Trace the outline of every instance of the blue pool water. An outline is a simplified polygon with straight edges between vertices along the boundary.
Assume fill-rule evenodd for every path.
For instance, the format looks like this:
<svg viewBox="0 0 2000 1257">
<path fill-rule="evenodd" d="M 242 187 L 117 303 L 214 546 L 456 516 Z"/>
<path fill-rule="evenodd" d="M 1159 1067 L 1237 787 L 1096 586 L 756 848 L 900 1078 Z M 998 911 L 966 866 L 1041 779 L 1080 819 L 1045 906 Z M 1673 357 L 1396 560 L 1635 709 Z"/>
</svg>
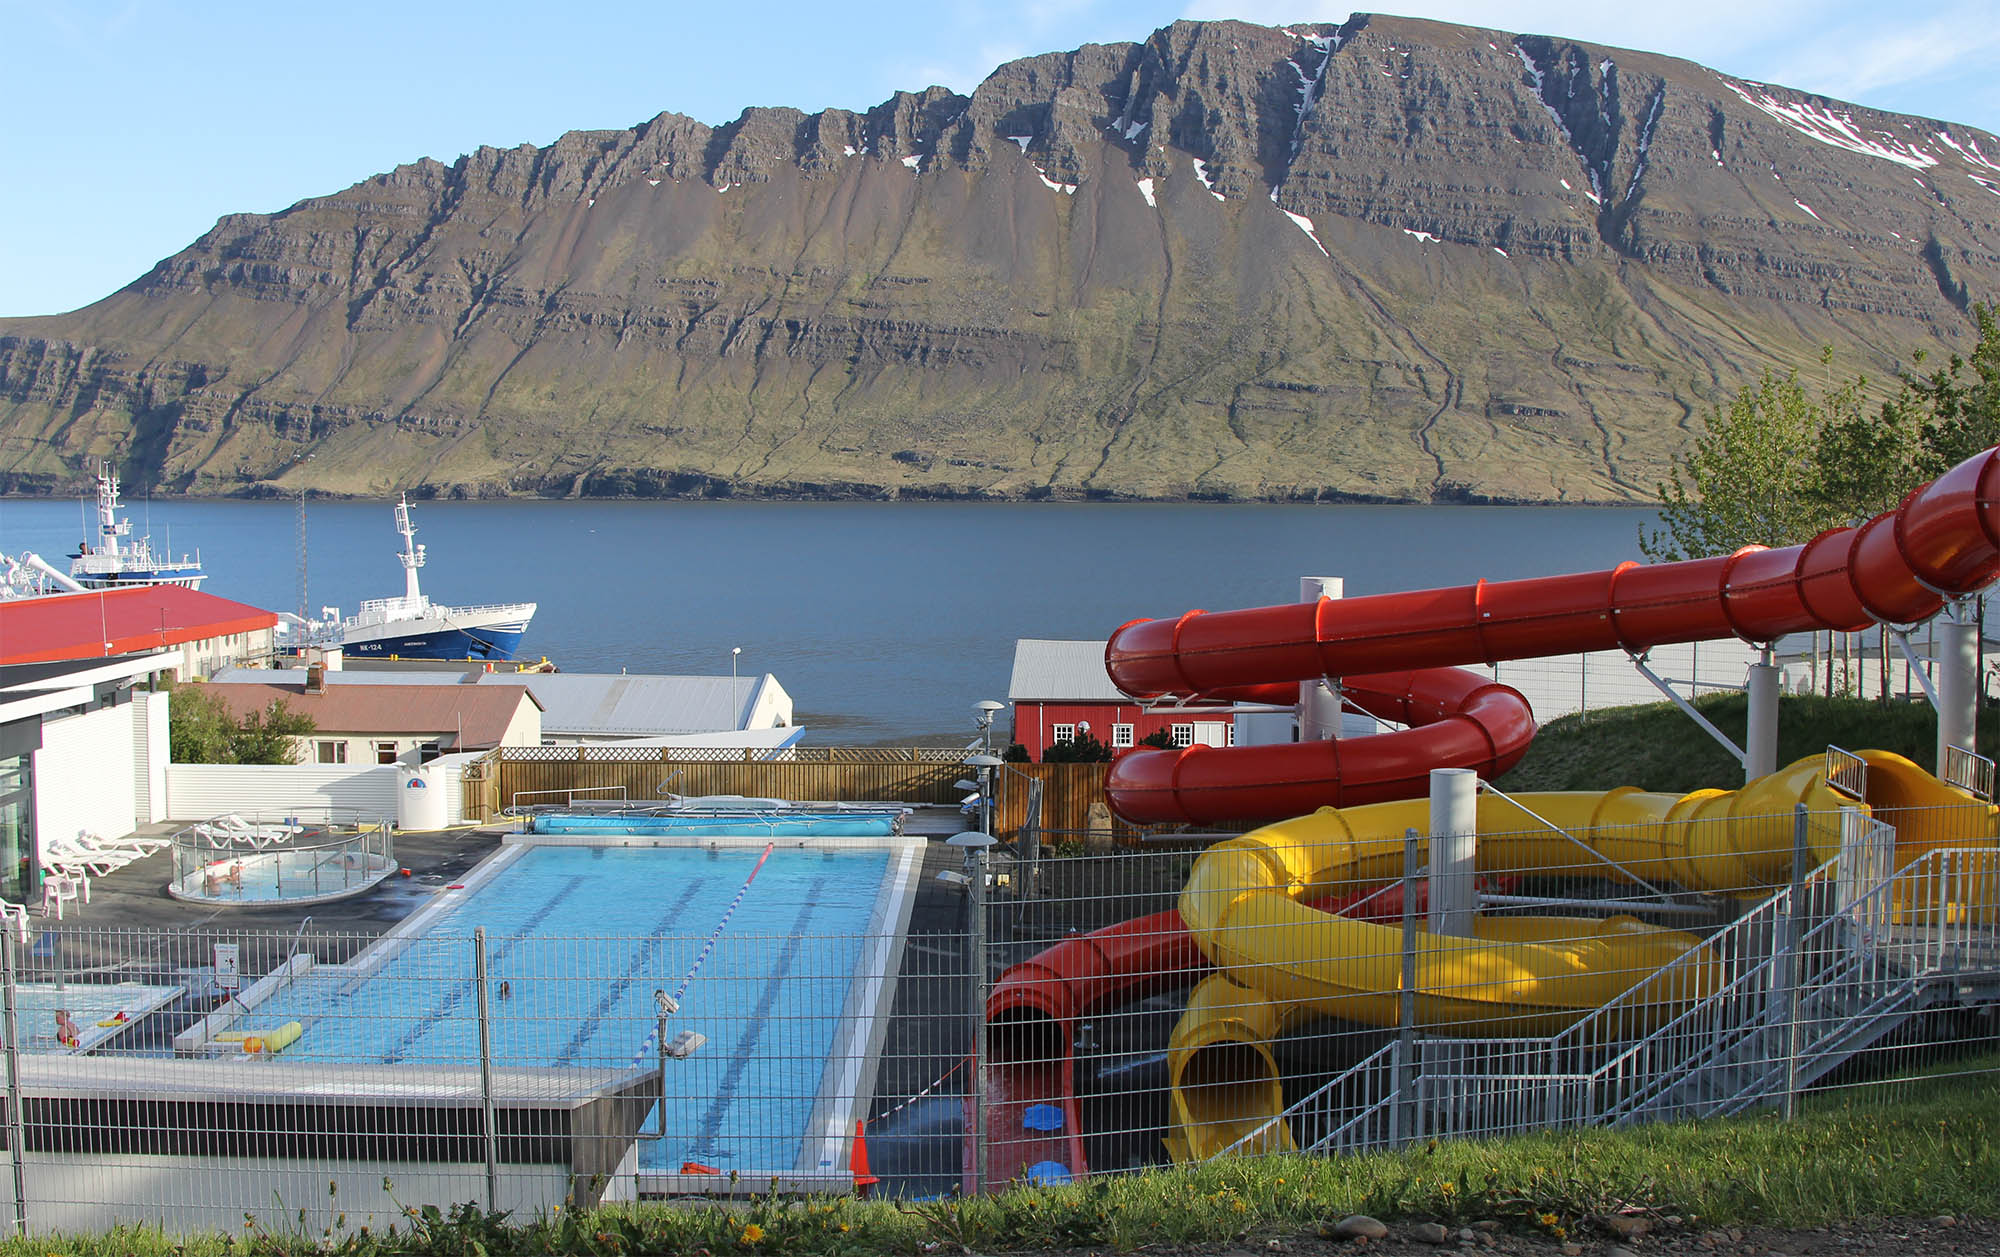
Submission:
<svg viewBox="0 0 2000 1257">
<path fill-rule="evenodd" d="M 473 929 L 485 928 L 494 1066 L 625 1068 L 655 1065 L 656 990 L 681 993 L 665 1037 L 693 1030 L 708 1039 L 691 1057 L 667 1061 L 666 1138 L 641 1143 L 642 1170 L 674 1170 L 687 1160 L 752 1175 L 792 1171 L 825 1081 L 858 1065 L 848 1006 L 856 982 L 880 949 L 867 933 L 893 854 L 886 850 L 776 848 L 745 891 L 763 846 L 737 848 L 534 846 L 437 916 L 375 971 L 315 970 L 270 998 L 231 1028 L 255 1033 L 299 1020 L 305 1033 L 271 1063 L 305 1060 L 381 1065 L 470 1064 L 479 1060 Z"/>
</svg>

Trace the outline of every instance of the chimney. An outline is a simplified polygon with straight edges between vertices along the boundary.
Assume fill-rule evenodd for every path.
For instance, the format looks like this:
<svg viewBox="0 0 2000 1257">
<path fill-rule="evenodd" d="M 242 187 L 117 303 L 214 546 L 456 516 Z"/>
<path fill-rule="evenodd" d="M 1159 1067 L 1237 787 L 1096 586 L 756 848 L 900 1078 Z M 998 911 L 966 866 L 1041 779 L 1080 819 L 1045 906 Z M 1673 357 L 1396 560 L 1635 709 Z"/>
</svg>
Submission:
<svg viewBox="0 0 2000 1257">
<path fill-rule="evenodd" d="M 306 672 L 305 689 L 306 694 L 324 694 L 326 690 L 325 680 L 326 666 L 323 662 L 315 662 L 308 665 Z"/>
</svg>

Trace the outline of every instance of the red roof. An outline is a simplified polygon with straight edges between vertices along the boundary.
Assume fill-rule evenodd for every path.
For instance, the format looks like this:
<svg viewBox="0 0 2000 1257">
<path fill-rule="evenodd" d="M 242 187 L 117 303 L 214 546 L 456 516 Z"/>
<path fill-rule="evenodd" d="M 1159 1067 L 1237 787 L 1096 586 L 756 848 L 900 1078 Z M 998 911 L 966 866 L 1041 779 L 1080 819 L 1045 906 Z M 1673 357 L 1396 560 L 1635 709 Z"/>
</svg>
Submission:
<svg viewBox="0 0 2000 1257">
<path fill-rule="evenodd" d="M 0 665 L 110 657 L 273 628 L 278 621 L 275 613 L 179 586 L 157 585 L 0 601 Z"/>
<path fill-rule="evenodd" d="M 273 701 L 283 700 L 289 712 L 311 716 L 317 733 L 332 735 L 456 735 L 454 750 L 481 749 L 499 746 L 524 703 L 541 708 L 526 685 L 486 684 L 333 685 L 313 694 L 300 685 L 233 682 L 181 686 L 182 690 L 203 691 L 218 698 L 229 715 L 238 720 L 251 713 L 266 711 Z"/>
</svg>

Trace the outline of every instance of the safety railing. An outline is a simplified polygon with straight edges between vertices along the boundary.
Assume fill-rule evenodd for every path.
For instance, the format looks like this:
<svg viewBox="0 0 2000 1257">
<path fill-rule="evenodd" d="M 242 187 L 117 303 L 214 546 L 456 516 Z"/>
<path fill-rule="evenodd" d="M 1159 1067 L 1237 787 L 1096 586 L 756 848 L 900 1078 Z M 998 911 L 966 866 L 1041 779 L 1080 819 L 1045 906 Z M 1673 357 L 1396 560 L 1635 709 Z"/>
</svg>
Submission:
<svg viewBox="0 0 2000 1257">
<path fill-rule="evenodd" d="M 2000 851 L 1988 847 L 1931 850 L 1900 870 L 1893 866 L 1894 830 L 1857 812 L 1844 814 L 1842 851 L 1776 891 L 1694 949 L 1549 1040 L 1424 1037 L 1391 1042 L 1265 1122 L 1260 1139 L 1281 1123 L 1309 1135 L 1300 1141 L 1312 1152 L 1354 1152 L 1432 1136 L 1486 1136 L 1558 1127 L 1725 1115 L 1768 1104 L 1790 1105 L 1803 1090 L 1882 1042 L 1939 998 L 1970 1005 L 2000 998 Z M 1245 1137 L 1230 1152 L 1256 1146 Z"/>
<path fill-rule="evenodd" d="M 1940 778 L 1948 784 L 1965 790 L 1979 799 L 1989 802 L 1994 801 L 1995 779 L 1995 760 L 1955 744 L 1945 747 Z"/>
</svg>

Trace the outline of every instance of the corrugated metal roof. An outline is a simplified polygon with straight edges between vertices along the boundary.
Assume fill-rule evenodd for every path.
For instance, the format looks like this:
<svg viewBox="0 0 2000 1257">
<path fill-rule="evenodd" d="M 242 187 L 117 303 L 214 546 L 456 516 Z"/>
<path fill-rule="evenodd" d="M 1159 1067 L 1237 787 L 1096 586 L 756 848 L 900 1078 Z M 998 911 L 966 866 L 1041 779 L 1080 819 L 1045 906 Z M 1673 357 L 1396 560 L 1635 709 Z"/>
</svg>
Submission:
<svg viewBox="0 0 2000 1257">
<path fill-rule="evenodd" d="M 762 676 L 722 677 L 567 673 L 542 673 L 519 678 L 495 674 L 480 676 L 480 685 L 525 681 L 544 705 L 543 730 L 554 736 L 648 736 L 742 729 Z"/>
<path fill-rule="evenodd" d="M 216 695 L 235 718 L 265 710 L 275 700 L 284 700 L 288 711 L 312 717 L 318 732 L 343 735 L 452 734 L 454 749 L 481 749 L 499 745 L 523 701 L 537 702 L 526 686 L 409 685 L 397 687 L 370 685 L 330 686 L 322 693 L 306 693 L 302 686 L 242 683 L 183 686 Z"/>
<path fill-rule="evenodd" d="M 273 628 L 278 621 L 275 613 L 175 585 L 148 586 L 0 601 L 0 665 L 109 657 Z"/>
<path fill-rule="evenodd" d="M 1133 699 L 1112 684 L 1104 666 L 1105 641 L 1089 640 L 1017 639 L 1008 696 L 1013 701 L 1088 701 L 1129 702 Z"/>
</svg>

